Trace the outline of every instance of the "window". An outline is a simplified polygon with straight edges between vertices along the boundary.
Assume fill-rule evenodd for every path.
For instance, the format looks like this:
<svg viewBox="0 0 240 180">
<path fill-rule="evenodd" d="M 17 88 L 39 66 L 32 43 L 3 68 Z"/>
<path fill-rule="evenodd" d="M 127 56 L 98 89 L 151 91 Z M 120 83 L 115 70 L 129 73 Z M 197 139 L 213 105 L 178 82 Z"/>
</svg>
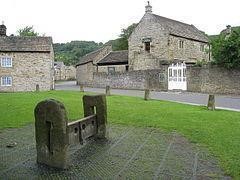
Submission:
<svg viewBox="0 0 240 180">
<path fill-rule="evenodd" d="M 145 42 L 145 51 L 150 52 L 150 42 Z"/>
<path fill-rule="evenodd" d="M 5 76 L 1 77 L 1 86 L 12 86 L 12 77 L 8 76 Z"/>
<path fill-rule="evenodd" d="M 200 46 L 200 51 L 203 52 L 204 52 L 204 45 L 202 43 Z"/>
<path fill-rule="evenodd" d="M 8 57 L 2 57 L 1 60 L 1 66 L 4 67 L 12 67 L 12 58 Z"/>
<path fill-rule="evenodd" d="M 174 76 L 172 74 L 172 70 L 173 69 L 169 68 L 169 77 L 170 77 Z"/>
<path fill-rule="evenodd" d="M 184 41 L 180 40 L 179 43 L 179 48 L 183 48 L 184 46 Z"/>
<path fill-rule="evenodd" d="M 159 73 L 159 82 L 165 82 L 165 74 L 163 73 Z"/>
<path fill-rule="evenodd" d="M 170 39 L 168 39 L 168 43 L 167 43 L 169 47 L 170 45 Z"/>
<path fill-rule="evenodd" d="M 114 73 L 115 71 L 115 67 L 108 67 L 108 73 Z"/>
</svg>

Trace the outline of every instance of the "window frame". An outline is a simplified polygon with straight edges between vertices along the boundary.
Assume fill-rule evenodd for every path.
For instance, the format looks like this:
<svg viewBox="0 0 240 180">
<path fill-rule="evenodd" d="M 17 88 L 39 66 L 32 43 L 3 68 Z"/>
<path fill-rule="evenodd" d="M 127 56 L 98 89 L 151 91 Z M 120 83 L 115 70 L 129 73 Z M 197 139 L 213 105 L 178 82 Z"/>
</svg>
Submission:
<svg viewBox="0 0 240 180">
<path fill-rule="evenodd" d="M 13 57 L 1 57 L 1 67 L 4 67 L 9 68 L 13 67 L 12 58 Z"/>
<path fill-rule="evenodd" d="M 115 73 L 115 67 L 108 67 L 108 74 L 111 73 Z M 113 70 L 110 70 L 111 69 Z"/>
<path fill-rule="evenodd" d="M 12 76 L 2 76 L 1 79 L 1 86 L 6 87 L 11 87 L 12 85 L 13 80 Z M 4 82 L 7 83 L 5 82 L 11 82 L 8 84 L 9 83 L 6 84 L 2 83 Z M 4 79 L 4 78 L 10 78 L 5 80 Z M 10 80 L 11 81 L 9 81 L 9 80 Z"/>
<path fill-rule="evenodd" d="M 151 47 L 151 42 L 144 42 L 144 48 L 146 52 L 150 53 Z"/>
<path fill-rule="evenodd" d="M 179 49 L 183 49 L 184 47 L 184 41 L 183 40 L 179 40 L 179 47 L 178 45 Z"/>
</svg>

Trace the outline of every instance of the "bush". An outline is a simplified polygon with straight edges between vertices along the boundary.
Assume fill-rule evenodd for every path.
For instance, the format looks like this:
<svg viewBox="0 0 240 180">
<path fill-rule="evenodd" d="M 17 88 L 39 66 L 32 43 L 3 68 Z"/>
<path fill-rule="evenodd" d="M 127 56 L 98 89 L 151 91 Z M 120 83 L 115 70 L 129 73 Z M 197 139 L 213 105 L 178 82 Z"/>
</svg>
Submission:
<svg viewBox="0 0 240 180">
<path fill-rule="evenodd" d="M 240 69 L 240 29 L 236 30 L 235 30 L 229 35 L 219 35 L 218 38 L 214 39 L 211 43 L 212 47 L 212 54 L 214 59 L 214 63 L 220 66 L 227 67 L 225 68 L 231 69 L 236 68 Z"/>
</svg>

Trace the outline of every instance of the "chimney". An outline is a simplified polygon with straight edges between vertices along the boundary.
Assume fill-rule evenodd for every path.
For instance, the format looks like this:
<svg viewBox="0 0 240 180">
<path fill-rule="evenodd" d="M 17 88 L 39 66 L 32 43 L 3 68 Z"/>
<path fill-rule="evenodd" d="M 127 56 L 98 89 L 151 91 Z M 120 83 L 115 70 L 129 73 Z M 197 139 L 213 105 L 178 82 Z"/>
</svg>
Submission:
<svg viewBox="0 0 240 180">
<path fill-rule="evenodd" d="M 149 1 L 146 2 L 148 3 L 145 7 L 145 13 L 152 13 L 152 7 L 149 2 Z"/>
<path fill-rule="evenodd" d="M 6 29 L 7 29 L 5 25 L 4 26 L 4 22 L 3 21 L 1 26 L 0 24 L 0 36 L 6 36 Z"/>
<path fill-rule="evenodd" d="M 227 25 L 226 28 L 226 32 L 227 34 L 231 34 L 231 25 Z"/>
</svg>

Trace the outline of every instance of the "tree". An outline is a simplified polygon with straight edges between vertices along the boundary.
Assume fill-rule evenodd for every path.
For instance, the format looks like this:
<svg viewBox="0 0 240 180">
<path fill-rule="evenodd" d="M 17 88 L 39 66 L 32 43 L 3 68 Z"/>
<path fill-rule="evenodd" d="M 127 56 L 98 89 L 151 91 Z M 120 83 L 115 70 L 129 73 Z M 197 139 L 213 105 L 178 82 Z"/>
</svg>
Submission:
<svg viewBox="0 0 240 180">
<path fill-rule="evenodd" d="M 132 33 L 134 29 L 135 29 L 138 24 L 134 23 L 132 24 L 125 29 L 122 29 L 122 33 L 120 35 L 121 38 L 128 39 Z"/>
<path fill-rule="evenodd" d="M 65 63 L 63 64 L 70 65 L 74 65 L 78 62 L 81 57 L 89 53 L 102 47 L 103 43 L 97 43 L 93 41 L 70 41 L 72 42 L 64 43 L 57 43 L 53 44 L 54 51 L 55 55 L 55 61 L 61 61 Z"/>
<path fill-rule="evenodd" d="M 238 30 L 233 30 L 231 34 L 226 36 L 227 35 L 219 35 L 218 38 L 214 39 L 211 43 L 212 47 L 212 53 L 214 60 L 215 63 L 221 66 L 231 69 L 236 68 L 240 68 L 240 29 L 236 29 Z"/>
<path fill-rule="evenodd" d="M 128 39 L 135 28 L 138 24 L 134 23 L 132 24 L 125 29 L 123 29 L 121 30 L 121 34 L 118 36 L 120 37 L 114 40 L 112 40 L 106 43 L 111 43 L 114 51 L 121 50 L 127 50 L 128 48 Z"/>
<path fill-rule="evenodd" d="M 37 36 L 40 34 L 36 32 L 35 31 L 33 27 L 33 26 L 27 26 L 23 28 L 18 30 L 17 33 L 18 36 Z"/>
</svg>

